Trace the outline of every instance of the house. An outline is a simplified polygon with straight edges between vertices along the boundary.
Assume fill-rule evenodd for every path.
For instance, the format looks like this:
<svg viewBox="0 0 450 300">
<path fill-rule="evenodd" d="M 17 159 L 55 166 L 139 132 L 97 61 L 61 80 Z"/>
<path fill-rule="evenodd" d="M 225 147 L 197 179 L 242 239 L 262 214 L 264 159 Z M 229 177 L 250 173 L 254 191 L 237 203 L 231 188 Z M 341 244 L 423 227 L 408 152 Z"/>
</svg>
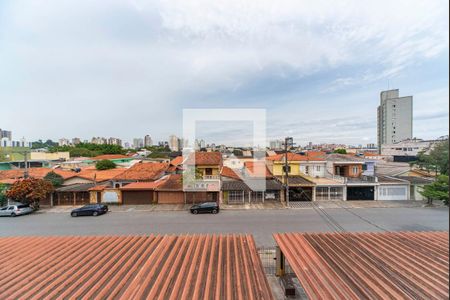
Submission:
<svg viewBox="0 0 450 300">
<path fill-rule="evenodd" d="M 63 185 L 66 186 L 78 184 L 86 184 L 90 183 L 97 184 L 112 180 L 113 178 L 126 171 L 128 169 L 122 168 L 118 168 L 107 170 L 98 170 L 94 167 L 90 167 L 83 169 L 79 173 L 72 172 L 72 176 L 71 176 L 64 181 Z"/>
<path fill-rule="evenodd" d="M 410 185 L 410 190 L 409 199 L 412 200 L 421 201 L 428 200 L 420 194 L 426 184 L 427 185 L 432 183 L 436 180 L 435 179 L 431 177 L 411 176 L 399 176 L 395 177 L 398 178 L 402 180 L 408 181 Z"/>
<path fill-rule="evenodd" d="M 156 203 L 161 204 L 185 204 L 187 203 L 184 190 L 183 189 L 183 174 L 170 174 L 156 189 Z"/>
<path fill-rule="evenodd" d="M 222 183 L 221 190 L 221 198 L 223 203 L 230 204 L 259 203 L 263 203 L 266 201 L 283 201 L 284 197 L 282 192 L 283 188 L 281 184 L 270 172 L 264 162 L 249 162 L 245 162 L 246 168 L 242 170 L 236 170 L 223 166 L 221 174 Z"/>
<path fill-rule="evenodd" d="M 282 183 L 289 186 L 289 201 L 315 201 L 315 187 L 316 185 L 311 178 L 323 178 L 326 174 L 326 156 L 324 152 L 310 151 L 302 154 L 288 152 L 286 157 L 286 153 L 279 154 L 266 158 L 269 170 Z M 288 177 L 285 176 L 285 168 L 286 160 L 287 158 L 288 170 Z"/>
<path fill-rule="evenodd" d="M 378 176 L 377 179 L 378 184 L 376 187 L 376 193 L 375 200 L 410 200 L 410 181 L 399 178 L 387 176 Z"/>
<path fill-rule="evenodd" d="M 169 164 L 165 163 L 146 163 L 142 162 L 136 164 L 122 172 L 113 178 L 114 186 L 117 188 L 121 187 L 126 184 L 133 182 L 145 182 L 154 181 L 160 178 L 165 175 L 168 168 L 169 168 Z"/>
<path fill-rule="evenodd" d="M 343 200 L 376 200 L 376 187 L 378 186 L 377 179 L 374 172 L 375 172 L 374 161 L 367 161 L 364 159 L 356 156 L 350 155 L 333 153 L 326 156 L 327 166 L 327 176 L 335 180 L 345 183 L 343 194 Z"/>
<path fill-rule="evenodd" d="M 186 203 L 192 203 L 217 201 L 220 202 L 220 191 L 221 187 L 220 174 L 223 164 L 222 155 L 218 152 L 195 152 L 195 154 L 190 154 L 183 162 L 183 170 L 194 167 L 195 169 L 195 179 L 191 182 L 185 182 L 183 188 L 186 193 Z"/>
<path fill-rule="evenodd" d="M 147 204 L 153 204 L 157 203 L 157 195 L 156 188 L 160 186 L 165 179 L 163 178 L 157 181 L 149 182 L 137 182 L 131 183 L 120 188 L 122 196 L 122 204 L 126 205 Z"/>
</svg>

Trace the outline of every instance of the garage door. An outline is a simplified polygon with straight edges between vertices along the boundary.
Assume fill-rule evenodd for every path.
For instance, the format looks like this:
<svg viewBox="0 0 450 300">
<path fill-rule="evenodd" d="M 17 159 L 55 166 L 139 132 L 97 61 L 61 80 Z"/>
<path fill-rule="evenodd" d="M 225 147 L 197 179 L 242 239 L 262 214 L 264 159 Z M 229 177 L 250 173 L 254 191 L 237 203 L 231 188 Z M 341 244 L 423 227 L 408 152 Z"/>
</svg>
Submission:
<svg viewBox="0 0 450 300">
<path fill-rule="evenodd" d="M 408 200 L 408 190 L 406 186 L 387 186 L 383 187 L 379 187 L 379 195 L 378 199 L 381 200 Z"/>
<path fill-rule="evenodd" d="M 375 196 L 375 189 L 372 185 L 368 187 L 347 187 L 347 200 L 373 200 L 375 199 L 374 194 Z"/>
<path fill-rule="evenodd" d="M 153 191 L 123 191 L 123 195 L 122 193 L 123 198 L 122 200 L 124 205 L 137 205 L 148 204 L 152 204 L 153 200 Z"/>
<path fill-rule="evenodd" d="M 185 202 L 184 197 L 184 193 L 182 192 L 158 192 L 158 204 L 184 204 Z"/>
</svg>

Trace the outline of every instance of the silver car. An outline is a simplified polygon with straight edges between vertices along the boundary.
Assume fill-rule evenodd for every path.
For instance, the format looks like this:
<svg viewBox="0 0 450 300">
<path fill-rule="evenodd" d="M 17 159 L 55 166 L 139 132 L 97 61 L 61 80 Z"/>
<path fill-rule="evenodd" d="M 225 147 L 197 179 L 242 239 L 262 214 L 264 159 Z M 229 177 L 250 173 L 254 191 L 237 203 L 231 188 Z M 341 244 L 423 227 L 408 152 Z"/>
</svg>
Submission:
<svg viewBox="0 0 450 300">
<path fill-rule="evenodd" d="M 34 211 L 29 205 L 25 204 L 17 204 L 13 205 L 10 205 L 0 208 L 0 216 L 9 216 L 14 217 L 19 215 L 23 215 L 32 213 Z"/>
</svg>

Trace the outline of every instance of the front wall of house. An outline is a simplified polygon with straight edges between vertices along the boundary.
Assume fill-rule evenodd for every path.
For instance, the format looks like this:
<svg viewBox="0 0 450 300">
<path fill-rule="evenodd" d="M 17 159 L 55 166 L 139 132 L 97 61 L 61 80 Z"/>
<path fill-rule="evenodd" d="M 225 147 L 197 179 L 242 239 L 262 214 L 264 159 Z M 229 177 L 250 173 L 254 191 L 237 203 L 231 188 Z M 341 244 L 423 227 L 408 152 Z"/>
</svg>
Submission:
<svg viewBox="0 0 450 300">
<path fill-rule="evenodd" d="M 75 178 L 70 178 L 64 181 L 63 185 L 66 186 L 76 184 L 86 184 L 94 182 L 91 180 L 86 179 L 78 177 L 73 177 Z"/>
<path fill-rule="evenodd" d="M 184 193 L 182 192 L 173 192 L 165 191 L 162 191 L 158 192 L 158 204 L 184 204 L 185 202 L 184 197 Z"/>
<path fill-rule="evenodd" d="M 303 163 L 301 164 L 300 165 L 300 172 L 311 177 L 325 177 L 326 166 L 325 163 Z"/>
<path fill-rule="evenodd" d="M 201 166 L 197 166 L 197 169 L 201 171 L 204 174 L 202 175 L 206 175 L 206 169 L 212 169 L 212 174 L 210 175 L 216 176 L 220 175 L 220 171 L 219 166 L 215 165 L 208 166 L 208 165 L 203 166 L 203 165 Z"/>
<path fill-rule="evenodd" d="M 289 175 L 296 176 L 301 175 L 300 170 L 300 163 L 298 162 L 288 162 L 288 164 L 290 167 L 290 171 Z M 285 162 L 275 162 L 273 165 L 273 175 L 276 176 L 280 176 L 284 175 L 283 169 L 284 163 Z"/>
<path fill-rule="evenodd" d="M 403 185 L 380 185 L 378 188 L 378 200 L 409 200 L 408 187 L 409 186 Z"/>
</svg>

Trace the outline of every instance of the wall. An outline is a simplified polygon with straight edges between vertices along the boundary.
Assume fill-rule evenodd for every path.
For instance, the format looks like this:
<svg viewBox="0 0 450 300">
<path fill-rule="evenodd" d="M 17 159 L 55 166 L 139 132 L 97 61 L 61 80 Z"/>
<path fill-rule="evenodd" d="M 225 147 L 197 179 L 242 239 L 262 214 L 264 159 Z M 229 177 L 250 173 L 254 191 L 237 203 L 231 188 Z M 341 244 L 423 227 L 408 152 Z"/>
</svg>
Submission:
<svg viewBox="0 0 450 300">
<path fill-rule="evenodd" d="M 68 152 L 57 152 L 53 153 L 41 152 L 31 152 L 30 155 L 30 160 L 70 160 L 70 153 Z"/>
</svg>

